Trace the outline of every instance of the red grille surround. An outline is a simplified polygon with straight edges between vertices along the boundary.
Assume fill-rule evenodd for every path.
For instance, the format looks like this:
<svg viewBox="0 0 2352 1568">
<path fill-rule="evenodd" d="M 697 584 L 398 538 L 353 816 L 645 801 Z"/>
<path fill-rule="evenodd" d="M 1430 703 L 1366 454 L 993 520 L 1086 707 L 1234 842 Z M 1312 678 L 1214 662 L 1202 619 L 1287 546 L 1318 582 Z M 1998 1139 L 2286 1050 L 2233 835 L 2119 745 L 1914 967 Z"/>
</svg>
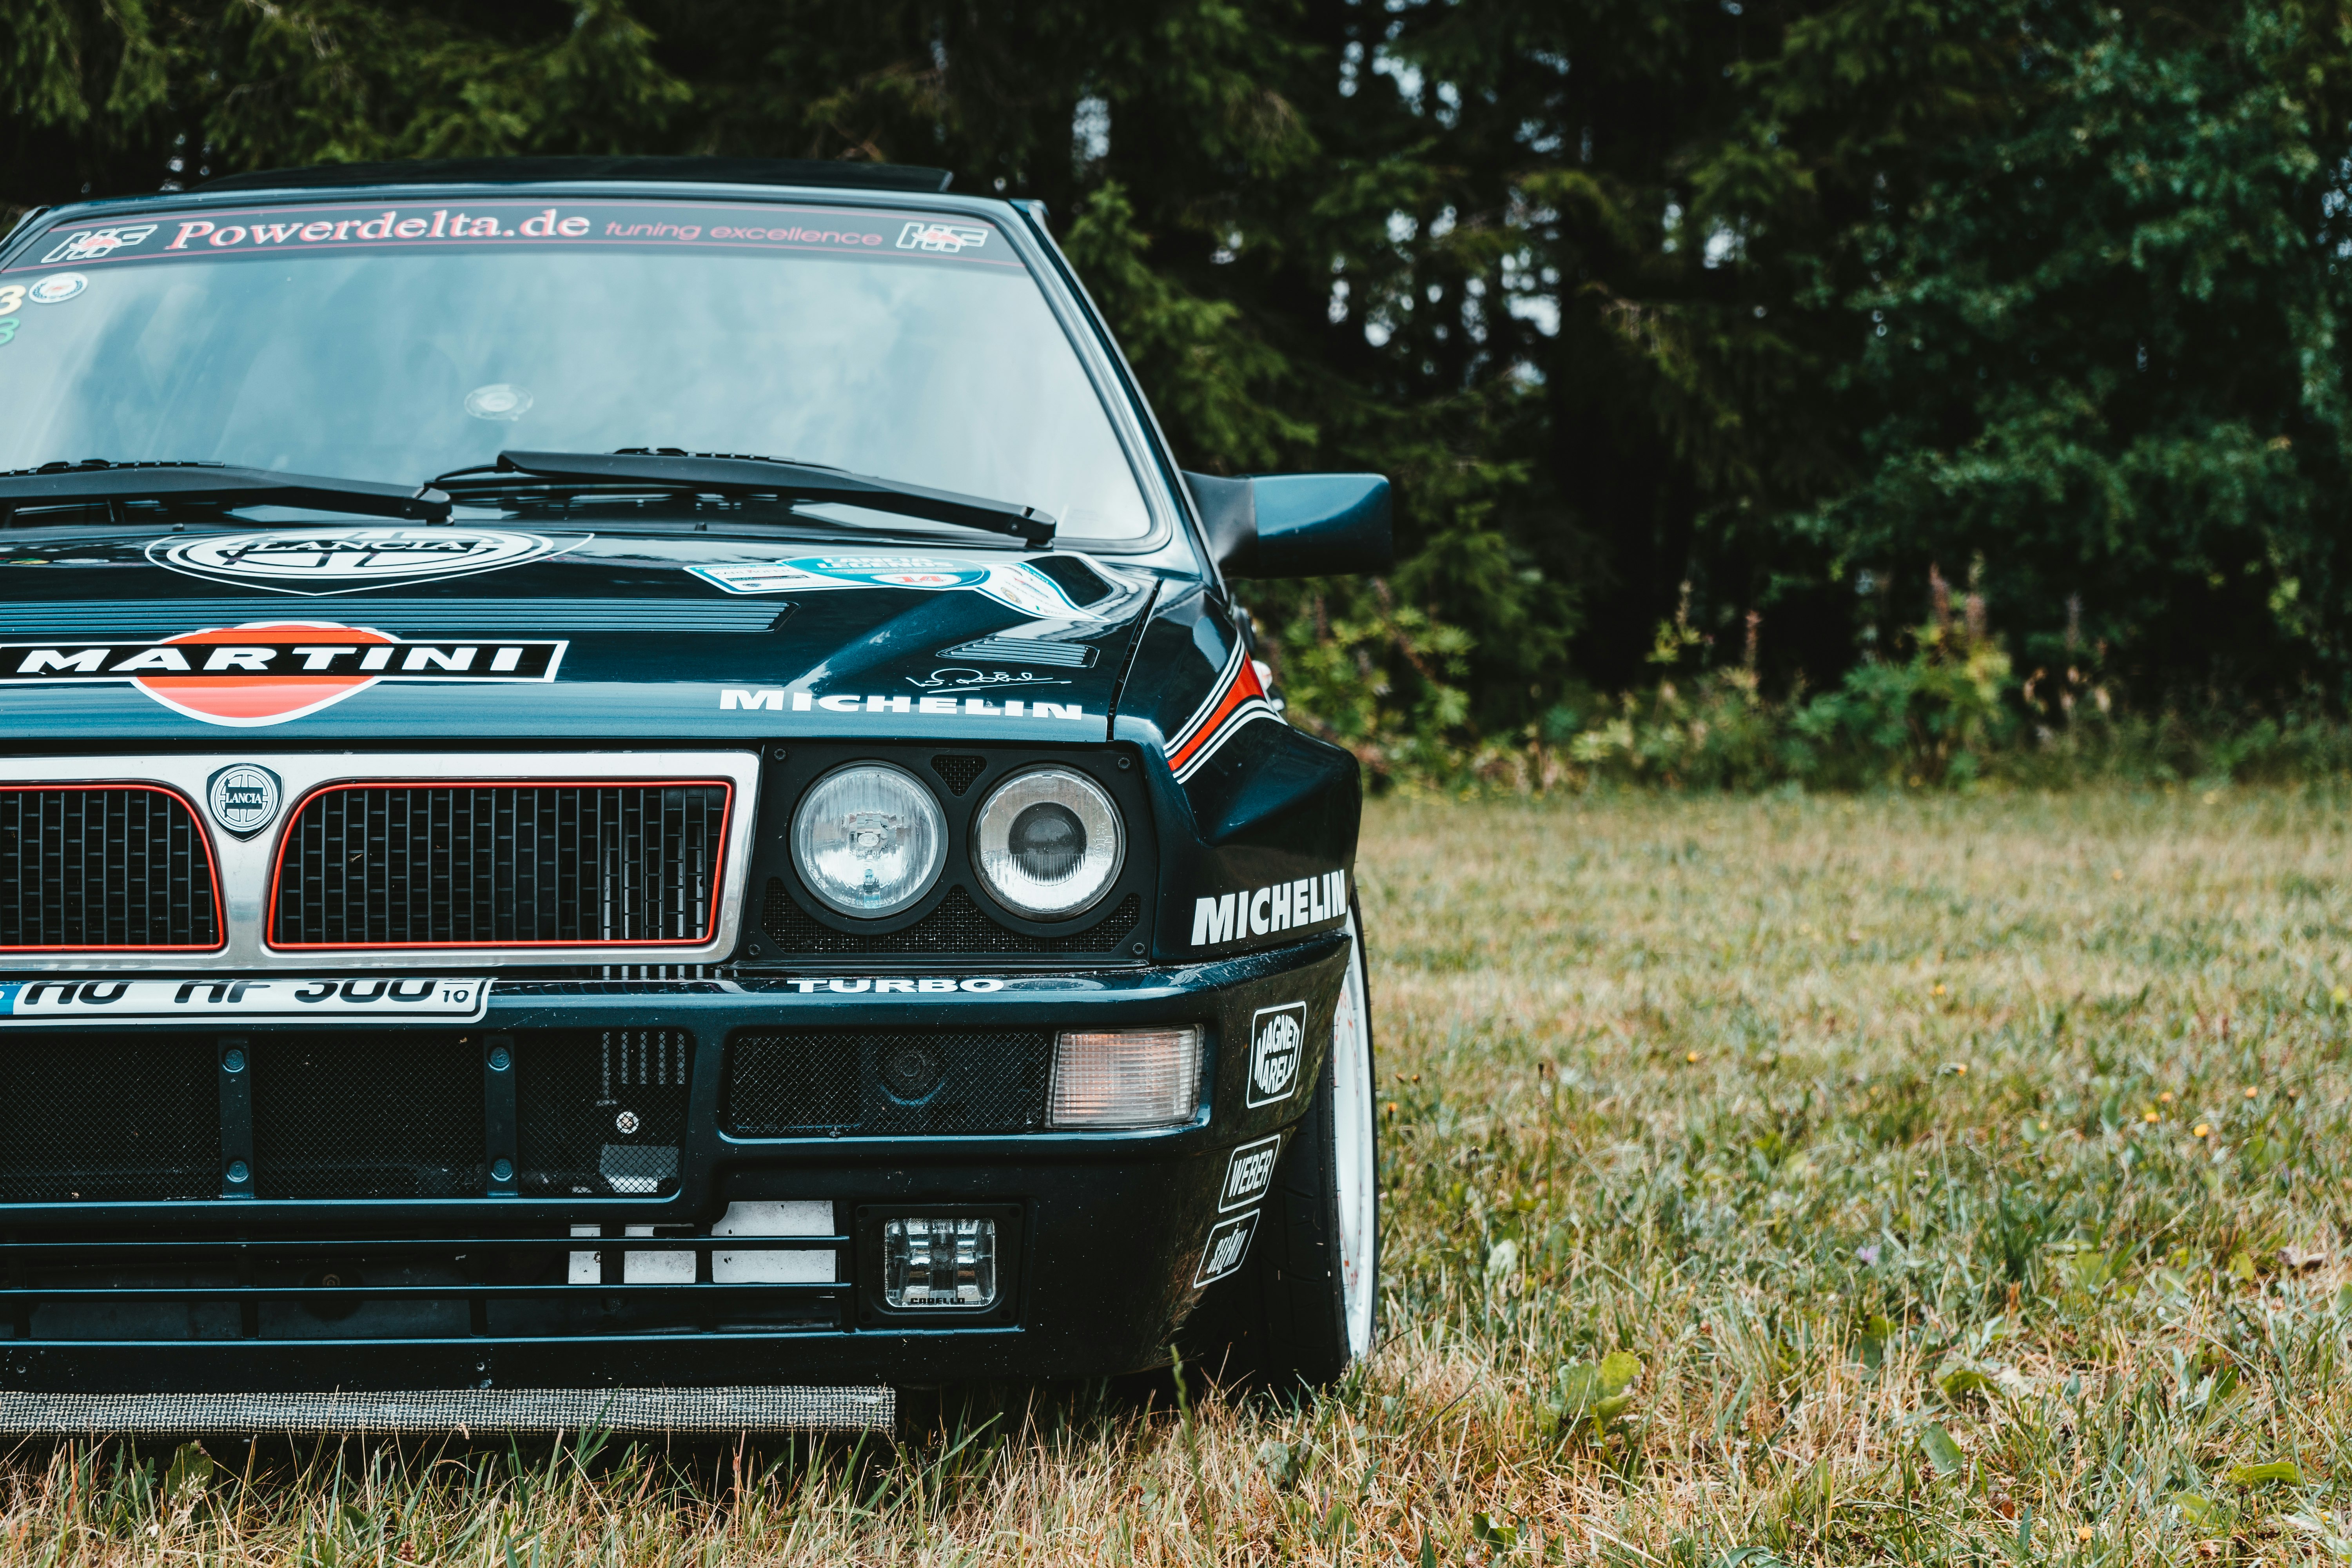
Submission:
<svg viewBox="0 0 2352 1568">
<path fill-rule="evenodd" d="M 543 780 L 352 782 L 329 784 L 302 798 L 280 837 L 270 874 L 268 945 L 285 952 L 488 948 L 694 948 L 717 937 L 733 787 L 728 780 Z"/>
</svg>

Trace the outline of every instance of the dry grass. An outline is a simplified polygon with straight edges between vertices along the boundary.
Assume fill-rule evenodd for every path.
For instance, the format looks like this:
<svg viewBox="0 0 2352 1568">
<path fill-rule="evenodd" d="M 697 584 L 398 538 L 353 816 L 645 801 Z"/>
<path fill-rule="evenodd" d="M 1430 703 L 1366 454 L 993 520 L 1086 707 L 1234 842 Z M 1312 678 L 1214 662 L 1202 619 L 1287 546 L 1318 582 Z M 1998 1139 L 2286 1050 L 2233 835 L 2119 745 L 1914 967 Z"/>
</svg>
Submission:
<svg viewBox="0 0 2352 1568">
<path fill-rule="evenodd" d="M 170 1476 L 112 1446 L 27 1453 L 0 1477 L 0 1533 L 14 1559 L 541 1563 L 583 1562 L 1560 1562 L 1763 1568 L 1773 1563 L 2271 1562 L 2352 1555 L 2345 1211 L 2352 1191 L 2346 1054 L 2352 968 L 2352 823 L 2333 798 L 2083 794 L 2052 798 L 1733 802 L 1655 800 L 1376 809 L 1363 869 L 1384 1076 L 1388 1341 L 1359 1380 L 1303 1409 L 1064 1389 L 954 1410 L 903 1446 L 798 1444 L 762 1453 L 551 1452 L 426 1456 L 356 1447 L 226 1454 L 250 1475 Z M 1607 1405 L 1601 1364 L 1640 1374 Z"/>
</svg>

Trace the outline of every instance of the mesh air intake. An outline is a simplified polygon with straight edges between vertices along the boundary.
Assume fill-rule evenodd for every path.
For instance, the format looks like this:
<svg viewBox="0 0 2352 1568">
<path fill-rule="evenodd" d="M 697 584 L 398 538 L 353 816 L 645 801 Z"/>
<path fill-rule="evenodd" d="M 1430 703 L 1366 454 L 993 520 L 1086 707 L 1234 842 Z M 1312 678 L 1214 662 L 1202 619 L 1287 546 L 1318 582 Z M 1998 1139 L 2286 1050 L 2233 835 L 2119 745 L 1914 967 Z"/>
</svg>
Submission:
<svg viewBox="0 0 2352 1568">
<path fill-rule="evenodd" d="M 370 784 L 331 787 L 307 799 L 287 834 L 274 879 L 270 941 L 278 947 L 370 948 L 455 945 L 693 945 L 711 941 L 716 931 L 730 786 L 721 781 L 656 784 Z"/>
<path fill-rule="evenodd" d="M 0 949 L 209 949 L 223 942 L 215 871 L 208 841 L 186 802 L 168 791 L 148 786 L 0 787 Z"/>
</svg>

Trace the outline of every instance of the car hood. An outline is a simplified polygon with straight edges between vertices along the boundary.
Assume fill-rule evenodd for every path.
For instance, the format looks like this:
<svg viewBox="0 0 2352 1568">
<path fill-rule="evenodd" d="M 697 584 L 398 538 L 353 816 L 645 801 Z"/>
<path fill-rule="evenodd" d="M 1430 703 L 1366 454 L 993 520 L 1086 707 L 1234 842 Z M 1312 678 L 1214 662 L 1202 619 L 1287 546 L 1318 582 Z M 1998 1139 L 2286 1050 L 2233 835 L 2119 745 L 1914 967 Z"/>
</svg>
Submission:
<svg viewBox="0 0 2352 1568">
<path fill-rule="evenodd" d="M 662 537 L 461 524 L 158 531 L 31 530 L 0 543 L 0 728 L 17 742 L 224 742 L 226 730 L 267 731 L 269 744 L 425 740 L 758 741 L 773 734 L 1102 741 L 1128 650 L 1161 584 L 1154 575 L 1074 553 L 676 535 Z"/>
</svg>

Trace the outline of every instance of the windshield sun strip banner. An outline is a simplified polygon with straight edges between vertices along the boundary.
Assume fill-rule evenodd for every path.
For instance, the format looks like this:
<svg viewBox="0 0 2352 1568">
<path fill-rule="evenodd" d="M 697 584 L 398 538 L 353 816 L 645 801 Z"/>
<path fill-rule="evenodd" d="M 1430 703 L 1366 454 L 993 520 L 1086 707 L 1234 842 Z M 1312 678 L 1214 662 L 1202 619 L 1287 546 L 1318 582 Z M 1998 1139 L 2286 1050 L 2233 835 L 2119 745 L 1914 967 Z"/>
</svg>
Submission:
<svg viewBox="0 0 2352 1568">
<path fill-rule="evenodd" d="M 76 977 L 0 982 L 0 1024 L 110 1023 L 231 1018 L 245 1022 L 338 1018 L 428 1018 L 441 1022 L 476 1022 L 484 1017 L 490 983 L 480 977 L 270 978 L 119 979 Z"/>
<path fill-rule="evenodd" d="M 502 197 L 488 200 L 294 205 L 230 208 L 178 209 L 164 216 L 68 221 L 45 233 L 6 272 L 100 267 L 120 262 L 249 256 L 273 257 L 413 250 L 460 251 L 610 248 L 834 254 L 1018 268 L 1023 266 L 995 226 L 980 216 L 742 203 L 575 199 L 554 203 Z"/>
</svg>

